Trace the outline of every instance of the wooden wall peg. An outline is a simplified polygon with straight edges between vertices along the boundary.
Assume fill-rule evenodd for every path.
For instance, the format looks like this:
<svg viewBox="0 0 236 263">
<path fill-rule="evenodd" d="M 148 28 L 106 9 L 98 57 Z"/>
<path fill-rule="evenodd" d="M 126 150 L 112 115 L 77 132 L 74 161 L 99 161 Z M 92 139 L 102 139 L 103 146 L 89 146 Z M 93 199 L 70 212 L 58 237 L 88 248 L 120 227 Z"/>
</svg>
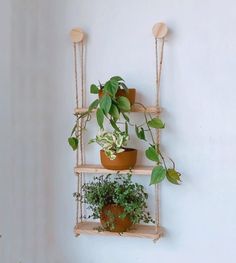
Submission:
<svg viewBox="0 0 236 263">
<path fill-rule="evenodd" d="M 162 23 L 156 23 L 153 27 L 152 31 L 155 38 L 161 39 L 165 37 L 167 35 L 168 31 L 168 26 L 167 28 L 166 24 Z"/>
<path fill-rule="evenodd" d="M 85 35 L 83 31 L 79 28 L 75 28 L 73 29 L 72 29 L 70 33 L 71 39 L 73 43 L 78 43 L 80 42 L 84 39 Z"/>
</svg>

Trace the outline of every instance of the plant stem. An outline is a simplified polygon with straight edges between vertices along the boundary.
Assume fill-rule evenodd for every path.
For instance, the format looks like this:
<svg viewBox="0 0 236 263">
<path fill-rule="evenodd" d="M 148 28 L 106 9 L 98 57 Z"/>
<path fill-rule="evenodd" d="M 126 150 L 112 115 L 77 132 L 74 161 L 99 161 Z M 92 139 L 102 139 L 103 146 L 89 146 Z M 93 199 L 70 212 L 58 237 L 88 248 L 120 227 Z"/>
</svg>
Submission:
<svg viewBox="0 0 236 263">
<path fill-rule="evenodd" d="M 146 123 L 149 133 L 150 133 L 153 144 L 154 146 L 155 144 L 155 142 L 153 134 L 150 127 L 149 127 L 147 123 L 148 123 L 148 121 L 147 116 L 145 111 L 144 114 L 144 115 Z"/>
<path fill-rule="evenodd" d="M 166 167 L 165 159 L 162 154 L 159 148 L 159 146 L 158 144 L 157 150 L 159 155 L 160 155 L 164 165 L 164 166 L 167 171 L 167 165 Z"/>
<path fill-rule="evenodd" d="M 154 146 L 155 144 L 155 148 L 157 152 L 160 156 L 163 162 L 165 168 L 167 171 L 167 165 L 166 167 L 165 159 L 160 150 L 159 145 L 156 144 L 158 143 L 155 143 L 154 137 L 151 129 L 148 124 L 147 114 L 145 111 L 144 114 L 145 120 L 147 127 L 149 129 L 144 131 L 149 131 L 149 133 L 150 133 L 153 144 Z M 139 105 L 145 109 L 146 112 L 147 108 L 141 103 L 137 103 L 139 102 L 135 103 L 135 104 Z M 149 118 L 152 118 L 151 114 L 149 113 L 148 112 Z"/>
</svg>

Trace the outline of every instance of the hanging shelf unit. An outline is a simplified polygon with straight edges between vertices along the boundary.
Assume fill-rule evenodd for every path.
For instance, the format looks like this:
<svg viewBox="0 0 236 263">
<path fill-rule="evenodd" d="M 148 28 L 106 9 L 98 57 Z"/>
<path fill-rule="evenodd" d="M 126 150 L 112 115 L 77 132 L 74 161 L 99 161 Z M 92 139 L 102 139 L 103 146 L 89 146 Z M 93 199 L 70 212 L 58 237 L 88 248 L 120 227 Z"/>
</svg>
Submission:
<svg viewBox="0 0 236 263">
<path fill-rule="evenodd" d="M 160 225 L 160 184 L 155 185 L 155 219 L 156 225 L 135 225 L 132 229 L 127 232 L 122 233 L 118 233 L 107 231 L 98 231 L 100 223 L 93 221 L 84 220 L 84 214 L 86 210 L 81 201 L 77 200 L 76 211 L 76 224 L 74 228 L 74 232 L 76 236 L 85 234 L 90 235 L 113 236 L 136 237 L 153 239 L 155 242 L 164 235 L 164 229 Z M 84 98 L 85 84 L 84 77 L 85 67 L 84 63 L 85 57 L 85 34 L 79 27 L 71 30 L 71 37 L 73 45 L 74 55 L 74 65 L 76 96 L 76 107 L 74 111 L 74 115 L 86 112 L 88 109 L 85 105 L 85 96 Z M 159 117 L 162 111 L 160 104 L 160 81 L 163 57 L 163 51 L 165 39 L 169 28 L 163 23 L 156 23 L 152 30 L 155 40 L 156 68 L 156 92 L 157 90 L 156 106 L 148 106 L 144 111 L 155 115 Z M 106 169 L 99 165 L 87 164 L 85 160 L 83 136 L 81 136 L 76 159 L 76 167 L 74 168 L 74 172 L 77 177 L 77 192 L 82 193 L 82 185 L 85 181 L 85 174 L 100 174 L 109 173 L 114 174 L 118 172 L 121 174 L 126 174 L 130 170 L 115 171 Z M 136 165 L 132 170 L 132 175 L 145 175 L 150 177 L 153 167 L 151 166 Z M 132 107 L 131 112 L 144 112 L 143 108 L 136 105 Z M 157 130 L 157 141 L 160 142 L 160 130 Z M 80 72 L 80 78 L 78 78 L 78 72 Z M 80 60 L 78 64 L 78 56 Z"/>
</svg>

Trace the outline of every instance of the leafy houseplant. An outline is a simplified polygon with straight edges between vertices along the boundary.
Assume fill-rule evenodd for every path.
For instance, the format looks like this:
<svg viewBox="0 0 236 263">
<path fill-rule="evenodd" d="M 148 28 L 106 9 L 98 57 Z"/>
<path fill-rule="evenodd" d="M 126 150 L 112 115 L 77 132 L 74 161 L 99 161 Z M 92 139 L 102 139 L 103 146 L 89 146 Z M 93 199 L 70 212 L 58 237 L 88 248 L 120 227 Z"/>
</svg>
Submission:
<svg viewBox="0 0 236 263">
<path fill-rule="evenodd" d="M 118 174 L 114 177 L 110 174 L 106 175 L 102 175 L 94 178 L 93 182 L 85 183 L 82 188 L 83 190 L 83 200 L 88 206 L 91 209 L 92 213 L 88 218 L 98 219 L 99 217 L 104 230 L 116 232 L 126 232 L 133 224 L 137 224 L 141 221 L 147 223 L 151 222 L 154 223 L 154 221 L 146 210 L 148 195 L 145 191 L 142 185 L 132 182 L 130 172 L 126 176 Z"/>
<path fill-rule="evenodd" d="M 106 155 L 110 160 L 114 160 L 115 159 L 117 154 L 125 151 L 124 147 L 127 146 L 128 138 L 129 140 L 129 135 L 125 132 L 120 132 L 116 131 L 112 132 L 103 131 L 98 135 L 97 135 L 95 139 L 90 140 L 89 144 L 90 143 L 96 142 L 97 143 L 101 146 L 104 151 Z"/>
<path fill-rule="evenodd" d="M 146 141 L 149 145 L 145 152 L 146 158 L 156 163 L 152 171 L 150 185 L 154 184 L 158 184 L 166 178 L 170 182 L 178 185 L 181 181 L 180 177 L 181 175 L 175 168 L 175 164 L 172 159 L 168 158 L 171 163 L 172 163 L 172 167 L 170 168 L 167 167 L 167 161 L 160 149 L 160 145 L 158 144 L 158 140 L 155 140 L 154 133 L 155 129 L 164 129 L 165 125 L 161 119 L 156 117 L 154 118 L 148 113 L 145 110 L 144 113 L 145 122 L 140 125 L 135 125 L 135 129 L 137 137 L 142 140 Z M 152 142 L 148 142 L 146 133 L 149 133 Z M 140 105 L 146 110 L 145 106 L 139 103 L 138 104 Z"/>
<path fill-rule="evenodd" d="M 91 120 L 91 114 L 93 110 L 96 110 L 96 119 L 98 124 L 101 129 L 103 128 L 104 119 L 107 119 L 113 128 L 118 131 L 120 130 L 116 123 L 121 116 L 125 119 L 126 123 L 129 122 L 129 118 L 127 114 L 131 111 L 131 103 L 128 98 L 129 90 L 125 84 L 123 79 L 118 76 L 114 76 L 107 81 L 104 85 L 100 84 L 97 87 L 95 84 L 91 84 L 90 91 L 91 94 L 99 94 L 99 98 L 95 99 L 89 106 L 88 110 L 84 112 L 76 114 L 76 123 L 73 128 L 70 136 L 68 139 L 68 141 L 73 150 L 76 150 L 78 146 L 78 141 L 80 137 L 82 132 L 86 127 L 87 122 Z M 81 119 L 84 122 L 80 122 Z M 119 93 L 122 91 L 124 93 Z"/>
<path fill-rule="evenodd" d="M 123 115 L 125 119 L 128 119 L 126 112 L 130 112 L 131 108 L 130 102 L 128 98 L 124 96 L 116 96 L 121 86 L 128 94 L 128 90 L 122 78 L 118 76 L 114 76 L 103 85 L 96 86 L 95 84 L 92 84 L 89 91 L 93 94 L 99 94 L 100 90 L 100 98 L 91 103 L 97 103 L 97 110 L 96 114 L 97 122 L 100 128 L 103 129 L 104 118 L 107 118 L 114 129 L 119 129 L 116 125 L 117 120 L 119 119 L 121 114 Z"/>
<path fill-rule="evenodd" d="M 100 150 L 101 162 L 102 164 L 105 168 L 115 170 L 121 170 L 133 168 L 136 162 L 137 156 L 137 150 L 135 149 L 126 148 L 129 137 L 127 131 L 123 132 L 114 130 L 116 131 L 111 132 L 103 131 L 98 135 L 97 135 L 95 139 L 90 140 L 90 143 L 97 142 L 102 148 L 101 152 Z"/>
<path fill-rule="evenodd" d="M 99 98 L 106 92 L 109 92 L 111 95 L 111 88 L 109 87 L 113 87 L 113 89 L 118 86 L 118 89 L 114 92 L 116 92 L 115 97 L 118 98 L 121 96 L 122 96 L 126 97 L 129 101 L 131 105 L 135 103 L 136 91 L 136 89 L 132 89 L 128 88 L 127 87 L 124 81 L 121 77 L 117 76 L 113 77 L 109 80 L 103 85 L 100 82 L 98 86 L 97 86 L 94 84 L 91 85 L 91 93 L 93 93 L 93 91 L 96 95 L 98 92 Z"/>
</svg>

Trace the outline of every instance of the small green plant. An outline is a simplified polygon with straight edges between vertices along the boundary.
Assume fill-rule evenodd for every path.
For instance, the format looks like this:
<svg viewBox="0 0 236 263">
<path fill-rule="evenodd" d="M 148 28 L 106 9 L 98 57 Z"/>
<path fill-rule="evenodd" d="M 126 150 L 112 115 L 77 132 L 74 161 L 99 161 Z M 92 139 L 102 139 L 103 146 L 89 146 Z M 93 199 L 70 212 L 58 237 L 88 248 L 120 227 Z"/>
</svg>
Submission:
<svg viewBox="0 0 236 263">
<path fill-rule="evenodd" d="M 181 181 L 180 177 L 181 175 L 175 168 L 175 164 L 172 159 L 168 158 L 171 163 L 172 163 L 172 167 L 170 169 L 167 165 L 167 161 L 162 152 L 161 151 L 160 146 L 155 138 L 154 133 L 157 129 L 164 129 L 165 125 L 161 119 L 156 117 L 154 118 L 148 113 L 145 110 L 144 113 L 145 122 L 140 125 L 135 125 L 135 129 L 137 137 L 142 140 L 146 141 L 149 145 L 145 152 L 146 158 L 154 162 L 155 164 L 154 168 L 153 168 L 151 176 L 150 185 L 154 184 L 158 184 L 166 178 L 170 183 L 178 185 Z M 151 137 L 151 142 L 149 142 L 146 135 L 148 132 L 150 139 Z M 145 106 L 139 103 L 138 104 L 140 105 L 146 110 Z"/>
<path fill-rule="evenodd" d="M 94 179 L 92 182 L 86 183 L 82 186 L 83 191 L 83 195 L 82 200 L 87 204 L 89 209 L 91 209 L 92 213 L 88 218 L 98 219 L 102 210 L 106 205 L 116 204 L 124 208 L 124 213 L 119 217 L 124 218 L 128 216 L 132 223 L 136 224 L 142 221 L 146 223 L 150 222 L 154 223 L 154 221 L 150 215 L 150 213 L 146 211 L 147 207 L 147 203 L 148 195 L 145 191 L 143 186 L 137 183 L 132 182 L 131 177 L 131 172 L 126 175 L 120 175 L 118 172 L 115 177 L 110 174 L 106 175 L 102 175 L 98 177 L 94 177 Z M 78 194 L 74 194 L 78 199 Z M 110 221 L 112 223 L 112 217 Z"/>
<path fill-rule="evenodd" d="M 117 154 L 122 152 L 125 151 L 124 147 L 127 146 L 127 143 L 129 139 L 129 135 L 125 132 L 117 131 L 116 130 L 112 132 L 104 131 L 100 131 L 102 132 L 98 135 L 97 135 L 95 139 L 90 140 L 89 144 L 95 142 L 100 145 L 105 152 L 105 153 L 110 160 L 114 160 L 115 159 Z"/>
<path fill-rule="evenodd" d="M 86 112 L 76 114 L 76 122 L 68 139 L 68 141 L 73 150 L 76 150 L 78 146 L 78 141 L 82 133 L 82 131 L 86 129 L 87 122 L 91 120 L 91 115 L 92 111 L 96 109 L 96 118 L 98 126 L 103 129 L 104 120 L 107 119 L 111 125 L 116 131 L 120 131 L 120 129 L 116 124 L 122 115 L 126 123 L 129 122 L 129 118 L 127 114 L 131 111 L 131 106 L 130 102 L 126 97 L 122 96 L 117 96 L 118 89 L 123 89 L 128 93 L 128 89 L 123 79 L 119 76 L 115 76 L 111 78 L 104 84 L 99 83 L 99 85 L 92 84 L 90 88 L 90 94 L 99 94 L 101 91 L 101 97 L 94 100 L 90 105 Z M 81 119 L 84 122 L 80 122 Z"/>
</svg>

